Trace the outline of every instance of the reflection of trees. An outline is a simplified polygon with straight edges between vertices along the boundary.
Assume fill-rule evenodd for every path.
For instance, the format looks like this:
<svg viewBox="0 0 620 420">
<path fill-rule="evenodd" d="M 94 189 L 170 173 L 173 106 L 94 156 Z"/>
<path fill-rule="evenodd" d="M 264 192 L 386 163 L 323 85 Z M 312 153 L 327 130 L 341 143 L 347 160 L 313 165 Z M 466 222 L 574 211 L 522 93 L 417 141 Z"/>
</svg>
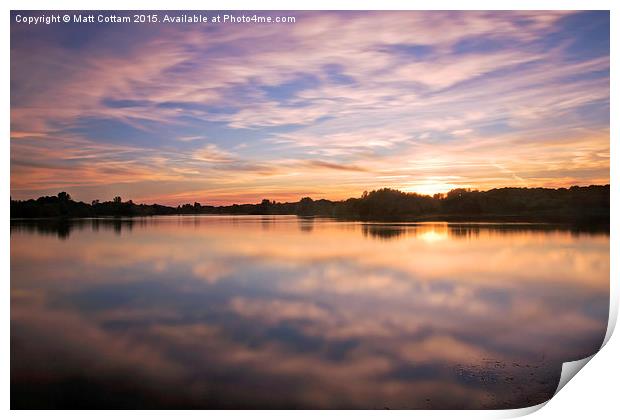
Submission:
<svg viewBox="0 0 620 420">
<path fill-rule="evenodd" d="M 60 239 L 65 239 L 69 237 L 72 230 L 75 229 L 82 229 L 87 222 L 84 220 L 80 220 L 72 221 L 64 219 L 52 219 L 48 220 L 26 221 L 11 221 L 11 232 L 24 232 L 32 234 L 36 233 L 45 236 L 56 236 Z"/>
<path fill-rule="evenodd" d="M 596 226 L 563 225 L 553 224 L 504 223 L 490 224 L 473 223 L 469 224 L 459 223 L 448 224 L 448 236 L 455 239 L 465 239 L 478 237 L 484 232 L 502 236 L 512 235 L 527 232 L 544 232 L 548 233 L 557 232 L 569 232 L 573 235 L 582 235 L 606 233 L 609 234 L 609 230 L 602 228 L 597 230 Z"/>
<path fill-rule="evenodd" d="M 592 226 L 581 227 L 577 225 L 511 223 L 483 224 L 479 223 L 408 223 L 396 224 L 392 223 L 386 224 L 374 223 L 372 224 L 362 224 L 362 234 L 367 237 L 385 240 L 401 239 L 406 236 L 433 240 L 447 238 L 459 240 L 477 238 L 483 233 L 505 236 L 528 232 L 570 232 L 572 236 L 589 235 L 594 235 L 603 233 L 609 235 L 609 231 L 605 229 L 597 229 Z"/>
<path fill-rule="evenodd" d="M 262 216 L 260 219 L 262 229 L 265 230 L 269 230 L 273 228 L 276 222 L 275 218 L 274 217 L 270 217 Z"/>
<path fill-rule="evenodd" d="M 448 231 L 448 235 L 453 238 L 458 239 L 465 239 L 474 237 L 478 237 L 480 234 L 480 226 L 476 225 L 458 225 L 454 226 L 450 226 Z"/>
<path fill-rule="evenodd" d="M 371 237 L 383 240 L 389 240 L 399 238 L 405 234 L 405 230 L 402 226 L 396 225 L 369 224 L 368 224 L 364 224 L 362 227 L 362 232 L 365 237 Z"/>
<path fill-rule="evenodd" d="M 518 233 L 531 232 L 544 232 L 548 233 L 557 232 L 570 232 L 573 236 L 596 234 L 605 234 L 609 235 L 609 230 L 603 226 L 592 225 L 556 224 L 503 223 L 490 224 L 482 223 L 473 223 L 469 224 L 459 223 L 449 224 L 449 236 L 457 239 L 464 238 L 478 237 L 483 232 L 491 233 L 497 235 L 510 235 Z"/>
<path fill-rule="evenodd" d="M 125 230 L 131 231 L 136 221 L 132 219 L 109 218 L 111 219 L 64 219 L 26 220 L 11 221 L 11 232 L 24 232 L 32 234 L 36 233 L 41 235 L 50 236 L 56 236 L 60 239 L 67 239 L 74 230 L 79 231 L 90 228 L 93 232 L 106 231 L 112 231 L 119 235 Z"/>
<path fill-rule="evenodd" d="M 313 231 L 314 227 L 314 221 L 315 223 L 314 217 L 308 217 L 298 216 L 298 225 L 301 232 L 305 232 L 308 233 Z"/>
<path fill-rule="evenodd" d="M 447 237 L 454 239 L 466 239 L 478 237 L 483 232 L 499 235 L 509 235 L 526 232 L 569 232 L 574 236 L 604 234 L 609 235 L 609 231 L 605 229 L 598 229 L 594 226 L 545 224 L 509 223 L 486 224 L 476 223 L 446 223 L 442 224 L 432 223 L 370 223 L 361 224 L 362 236 L 383 240 L 401 239 L 406 236 L 415 237 L 421 237 L 431 235 L 436 238 Z M 130 231 L 136 226 L 142 226 L 152 223 L 154 219 L 143 217 L 132 218 L 57 219 L 19 220 L 11 220 L 11 232 L 37 233 L 43 235 L 53 235 L 61 239 L 67 239 L 74 230 L 82 230 L 90 228 L 92 232 L 111 231 L 118 235 L 125 231 Z M 309 233 L 314 230 L 316 221 L 315 217 L 307 217 L 297 216 L 298 226 L 301 232 Z M 264 217 L 260 218 L 261 227 L 265 230 L 273 229 L 278 222 L 279 216 Z M 192 217 L 190 222 L 195 226 L 199 226 L 201 222 L 200 217 Z M 228 222 L 234 224 L 238 223 L 238 219 L 232 217 Z"/>
</svg>

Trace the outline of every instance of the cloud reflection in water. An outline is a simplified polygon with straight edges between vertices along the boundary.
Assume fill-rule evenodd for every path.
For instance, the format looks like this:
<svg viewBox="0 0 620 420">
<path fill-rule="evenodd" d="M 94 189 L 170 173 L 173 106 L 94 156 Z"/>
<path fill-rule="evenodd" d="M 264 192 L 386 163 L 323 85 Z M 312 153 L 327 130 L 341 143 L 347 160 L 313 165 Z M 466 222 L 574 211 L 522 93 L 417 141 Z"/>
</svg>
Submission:
<svg viewBox="0 0 620 420">
<path fill-rule="evenodd" d="M 350 408 L 516 408 L 548 400 L 557 386 L 562 362 L 585 357 L 598 349 L 605 333 L 609 298 L 609 235 L 602 233 L 578 233 L 547 226 L 466 224 L 377 224 L 288 217 L 217 217 L 207 216 L 105 221 L 86 220 L 61 226 L 15 223 L 11 226 L 11 359 L 12 407 Z"/>
</svg>

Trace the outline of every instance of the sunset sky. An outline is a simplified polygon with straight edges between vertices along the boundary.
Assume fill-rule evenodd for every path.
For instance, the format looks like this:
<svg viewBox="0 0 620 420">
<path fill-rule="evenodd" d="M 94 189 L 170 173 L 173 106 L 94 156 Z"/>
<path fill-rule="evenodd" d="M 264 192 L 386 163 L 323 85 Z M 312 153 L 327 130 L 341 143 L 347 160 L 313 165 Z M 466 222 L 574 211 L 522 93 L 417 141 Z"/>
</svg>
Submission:
<svg viewBox="0 0 620 420">
<path fill-rule="evenodd" d="M 17 200 L 68 191 L 76 200 L 109 200 L 116 195 L 139 202 L 224 204 L 262 200 L 295 201 L 302 197 L 340 199 L 360 195 L 364 191 L 385 187 L 430 194 L 460 187 L 484 189 L 504 186 L 553 187 L 609 183 L 609 12 L 503 12 L 255 12 L 262 15 L 295 15 L 296 24 L 69 24 L 29 25 L 16 23 L 12 12 L 11 37 L 11 196 Z"/>
</svg>

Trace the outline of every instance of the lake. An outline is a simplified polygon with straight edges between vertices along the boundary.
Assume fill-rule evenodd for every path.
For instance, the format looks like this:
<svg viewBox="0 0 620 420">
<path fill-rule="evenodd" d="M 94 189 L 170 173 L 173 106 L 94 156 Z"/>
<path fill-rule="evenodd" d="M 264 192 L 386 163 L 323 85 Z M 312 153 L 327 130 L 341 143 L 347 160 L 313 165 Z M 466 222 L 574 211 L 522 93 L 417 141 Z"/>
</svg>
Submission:
<svg viewBox="0 0 620 420">
<path fill-rule="evenodd" d="M 539 404 L 552 396 L 558 384 L 562 362 L 583 358 L 598 350 L 606 332 L 609 302 L 609 234 L 571 230 L 552 225 L 421 223 L 363 223 L 291 216 L 165 216 L 149 218 L 11 222 L 11 408 L 287 408 L 442 409 L 515 408 Z"/>
</svg>

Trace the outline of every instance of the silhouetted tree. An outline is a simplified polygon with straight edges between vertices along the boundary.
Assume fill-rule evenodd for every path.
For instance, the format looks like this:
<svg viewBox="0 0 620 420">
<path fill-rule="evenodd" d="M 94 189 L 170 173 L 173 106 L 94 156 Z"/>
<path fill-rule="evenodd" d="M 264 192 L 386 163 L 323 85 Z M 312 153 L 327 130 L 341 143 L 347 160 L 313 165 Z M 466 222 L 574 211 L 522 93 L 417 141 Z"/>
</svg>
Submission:
<svg viewBox="0 0 620 420">
<path fill-rule="evenodd" d="M 67 202 L 71 200 L 71 195 L 66 192 L 59 192 L 57 196 L 60 201 L 63 202 Z"/>
<path fill-rule="evenodd" d="M 175 208 L 156 204 L 136 204 L 131 200 L 123 203 L 120 196 L 115 196 L 112 202 L 100 202 L 94 199 L 91 204 L 73 201 L 68 193 L 62 192 L 55 196 L 46 196 L 33 200 L 11 200 L 11 218 L 49 218 L 111 216 L 141 216 L 171 214 L 296 214 L 302 216 L 330 216 L 355 219 L 412 220 L 483 220 L 548 221 L 587 224 L 609 224 L 610 202 L 610 185 L 594 186 L 551 189 L 547 188 L 503 188 L 481 191 L 459 188 L 445 194 L 422 195 L 385 188 L 363 193 L 360 198 L 351 198 L 343 201 L 315 200 L 307 196 L 296 202 L 281 203 L 264 199 L 258 204 L 235 204 L 228 206 L 204 206 L 199 203 L 179 205 Z"/>
<path fill-rule="evenodd" d="M 315 210 L 314 201 L 309 197 L 303 197 L 299 202 L 297 208 L 297 214 L 304 215 L 310 215 L 314 214 Z"/>
</svg>

